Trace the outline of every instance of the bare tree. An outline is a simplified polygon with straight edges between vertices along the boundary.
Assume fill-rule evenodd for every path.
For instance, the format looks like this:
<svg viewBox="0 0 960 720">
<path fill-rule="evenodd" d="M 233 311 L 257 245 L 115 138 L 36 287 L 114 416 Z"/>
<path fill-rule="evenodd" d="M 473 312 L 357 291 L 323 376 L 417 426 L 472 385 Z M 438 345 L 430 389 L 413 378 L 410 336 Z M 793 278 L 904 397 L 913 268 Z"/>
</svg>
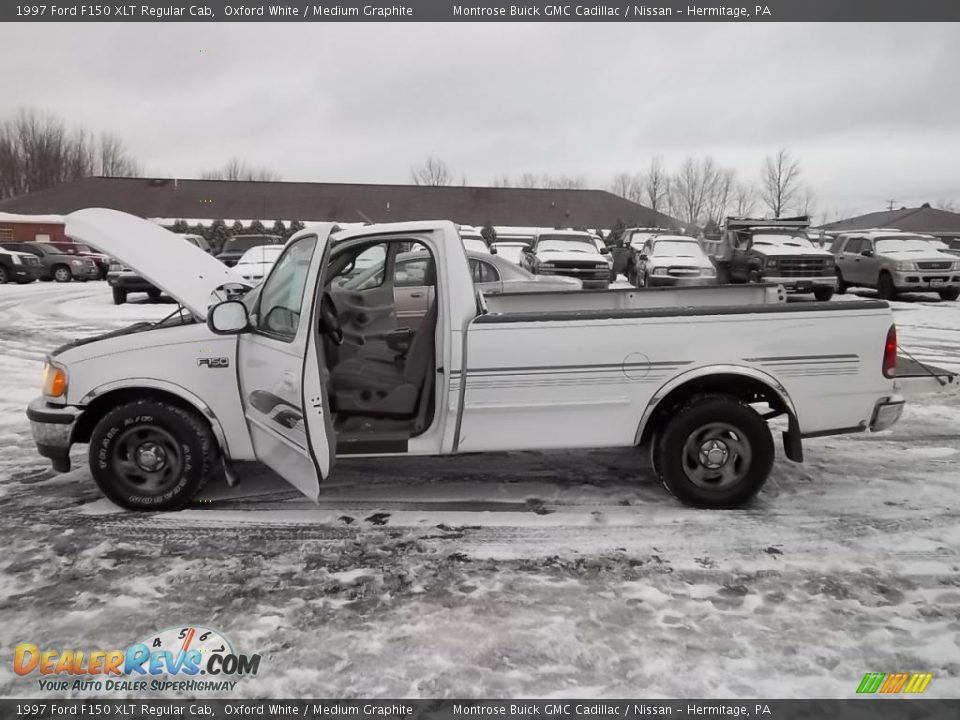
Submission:
<svg viewBox="0 0 960 720">
<path fill-rule="evenodd" d="M 711 157 L 706 157 L 699 160 L 687 158 L 670 181 L 669 203 L 672 215 L 690 225 L 702 226 L 708 219 L 711 208 L 715 203 L 715 195 L 720 178 L 720 171 Z"/>
<path fill-rule="evenodd" d="M 761 175 L 761 197 L 764 203 L 776 218 L 780 217 L 783 213 L 793 202 L 800 189 L 799 182 L 801 171 L 799 161 L 793 158 L 786 149 L 780 149 L 775 155 L 769 156 L 765 159 Z"/>
<path fill-rule="evenodd" d="M 798 194 L 797 199 L 794 204 L 797 214 L 801 215 L 812 216 L 816 209 L 816 196 L 810 186 L 804 186 L 802 193 Z"/>
<path fill-rule="evenodd" d="M 641 191 L 642 185 L 642 178 L 625 172 L 621 172 L 614 176 L 610 188 L 610 192 L 621 197 L 629 200 L 633 200 L 638 196 Z"/>
<path fill-rule="evenodd" d="M 412 180 L 415 185 L 430 186 L 442 186 L 451 185 L 453 181 L 451 174 L 445 162 L 438 158 L 430 156 L 422 165 L 411 167 L 411 172 Z"/>
<path fill-rule="evenodd" d="M 706 218 L 707 222 L 712 221 L 719 226 L 727 214 L 735 193 L 735 172 L 731 169 L 717 169 L 714 180 L 711 184 L 707 198 Z"/>
<path fill-rule="evenodd" d="M 745 183 L 737 183 L 733 191 L 731 206 L 732 214 L 737 217 L 748 217 L 753 214 L 757 201 L 757 192 L 755 186 Z"/>
<path fill-rule="evenodd" d="M 942 199 L 937 201 L 934 205 L 935 208 L 943 211 L 956 213 L 960 211 L 960 205 L 954 200 Z"/>
<path fill-rule="evenodd" d="M 132 177 L 140 174 L 141 170 L 139 163 L 130 155 L 119 138 L 111 132 L 104 132 L 100 135 L 97 153 L 98 175 L 105 177 Z"/>
<path fill-rule="evenodd" d="M 251 166 L 247 161 L 233 156 L 222 168 L 204 171 L 200 175 L 201 179 L 208 180 L 251 181 L 278 182 L 282 179 L 281 174 L 264 167 Z"/>
<path fill-rule="evenodd" d="M 670 178 L 661 156 L 654 156 L 647 171 L 643 176 L 641 200 L 645 200 L 647 205 L 656 212 L 662 212 L 667 201 L 670 187 Z"/>
</svg>

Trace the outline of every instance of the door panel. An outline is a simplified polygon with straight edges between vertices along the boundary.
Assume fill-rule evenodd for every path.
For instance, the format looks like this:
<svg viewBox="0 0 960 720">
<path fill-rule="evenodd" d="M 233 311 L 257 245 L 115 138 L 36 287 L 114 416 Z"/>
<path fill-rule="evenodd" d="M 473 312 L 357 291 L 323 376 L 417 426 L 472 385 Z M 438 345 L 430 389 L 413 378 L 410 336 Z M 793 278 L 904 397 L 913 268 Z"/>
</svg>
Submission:
<svg viewBox="0 0 960 720">
<path fill-rule="evenodd" d="M 312 382 L 305 385 L 304 378 L 318 375 L 317 369 L 325 366 L 321 350 L 310 339 L 316 287 L 328 243 L 329 225 L 323 225 L 315 235 L 301 237 L 288 245 L 264 284 L 251 319 L 254 331 L 238 336 L 238 372 L 245 417 L 256 457 L 308 497 L 315 499 L 319 496 L 320 482 L 329 472 L 334 444 L 328 440 L 333 430 L 329 413 L 324 413 L 325 388 Z"/>
</svg>

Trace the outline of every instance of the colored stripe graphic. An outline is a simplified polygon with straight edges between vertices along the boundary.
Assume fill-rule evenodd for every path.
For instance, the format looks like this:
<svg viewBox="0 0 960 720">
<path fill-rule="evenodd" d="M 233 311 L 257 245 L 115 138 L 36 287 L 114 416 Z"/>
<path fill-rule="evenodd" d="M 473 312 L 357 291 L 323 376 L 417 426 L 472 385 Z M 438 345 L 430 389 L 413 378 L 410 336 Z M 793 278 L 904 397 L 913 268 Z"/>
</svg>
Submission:
<svg viewBox="0 0 960 720">
<path fill-rule="evenodd" d="M 907 693 L 914 694 L 923 693 L 932 678 L 932 673 L 913 673 L 899 672 L 897 673 L 866 673 L 856 691 L 859 694 L 872 694 L 876 693 L 887 694 Z"/>
</svg>

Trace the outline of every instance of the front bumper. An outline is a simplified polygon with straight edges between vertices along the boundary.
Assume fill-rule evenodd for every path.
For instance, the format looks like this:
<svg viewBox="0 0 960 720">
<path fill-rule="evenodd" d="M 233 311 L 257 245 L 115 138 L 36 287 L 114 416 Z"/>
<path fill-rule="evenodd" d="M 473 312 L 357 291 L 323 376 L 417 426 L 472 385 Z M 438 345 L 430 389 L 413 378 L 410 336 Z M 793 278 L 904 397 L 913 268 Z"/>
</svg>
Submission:
<svg viewBox="0 0 960 720">
<path fill-rule="evenodd" d="M 903 397 L 899 395 L 892 395 L 877 402 L 874 409 L 869 426 L 871 431 L 879 431 L 887 429 L 895 424 L 899 419 L 902 413 L 904 407 L 905 401 Z"/>
<path fill-rule="evenodd" d="M 70 266 L 72 276 L 76 279 L 96 280 L 100 278 L 100 272 L 98 268 L 95 264 L 87 265 L 86 264 L 79 266 Z"/>
<path fill-rule="evenodd" d="M 30 423 L 32 434 L 39 454 L 50 459 L 54 470 L 66 473 L 70 468 L 69 452 L 74 427 L 80 412 L 76 408 L 50 405 L 42 396 L 31 401 L 27 409 L 27 416 Z"/>
<path fill-rule="evenodd" d="M 42 273 L 42 267 L 38 265 L 13 265 L 8 270 L 8 278 L 14 282 L 23 283 L 33 282 L 41 277 Z"/>
<path fill-rule="evenodd" d="M 716 276 L 711 277 L 705 276 L 679 276 L 647 275 L 647 284 L 652 287 L 671 286 L 700 286 L 713 285 L 717 284 L 718 280 Z"/>
<path fill-rule="evenodd" d="M 545 268 L 541 266 L 536 270 L 536 274 L 544 276 L 562 276 L 580 279 L 585 287 L 607 286 L 610 281 L 610 268 L 606 266 L 602 268 Z"/>
<path fill-rule="evenodd" d="M 895 287 L 899 290 L 915 290 L 934 291 L 960 287 L 960 272 L 951 270 L 938 271 L 934 270 L 917 271 L 893 272 L 892 275 Z"/>
<path fill-rule="evenodd" d="M 828 287 L 835 290 L 837 286 L 837 280 L 836 275 L 815 277 L 782 277 L 766 274 L 762 276 L 762 282 L 774 283 L 783 285 L 786 290 L 790 292 L 799 292 L 808 291 L 818 288 L 823 288 Z"/>
<path fill-rule="evenodd" d="M 146 292 L 158 289 L 148 281 L 139 275 L 123 273 L 123 274 L 112 273 L 108 275 L 107 280 L 109 286 L 135 292 Z"/>
</svg>

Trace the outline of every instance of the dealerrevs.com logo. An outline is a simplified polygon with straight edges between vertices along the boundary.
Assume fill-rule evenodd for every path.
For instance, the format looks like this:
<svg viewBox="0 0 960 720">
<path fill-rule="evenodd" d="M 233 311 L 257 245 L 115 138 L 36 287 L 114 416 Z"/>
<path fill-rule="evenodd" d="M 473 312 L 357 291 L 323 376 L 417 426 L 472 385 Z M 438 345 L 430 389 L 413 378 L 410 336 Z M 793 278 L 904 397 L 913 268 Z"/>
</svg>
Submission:
<svg viewBox="0 0 960 720">
<path fill-rule="evenodd" d="M 239 677 L 258 674 L 261 658 L 259 654 L 246 655 L 235 652 L 231 643 L 222 633 L 198 625 L 165 629 L 125 648 L 109 650 L 43 649 L 32 643 L 20 643 L 14 649 L 14 671 L 18 676 L 38 676 L 39 689 L 45 691 L 112 691 L 117 692 L 140 691 L 232 691 Z"/>
</svg>

